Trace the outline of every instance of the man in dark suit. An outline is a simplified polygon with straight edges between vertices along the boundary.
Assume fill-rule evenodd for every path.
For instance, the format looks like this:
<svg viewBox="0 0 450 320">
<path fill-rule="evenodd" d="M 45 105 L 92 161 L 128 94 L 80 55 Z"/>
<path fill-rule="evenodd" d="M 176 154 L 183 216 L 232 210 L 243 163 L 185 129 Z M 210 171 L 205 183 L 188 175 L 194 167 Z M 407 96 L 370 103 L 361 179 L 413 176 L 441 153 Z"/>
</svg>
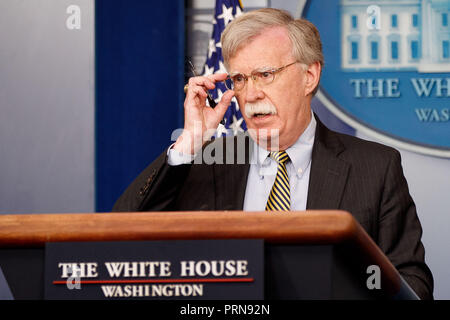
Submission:
<svg viewBox="0 0 450 320">
<path fill-rule="evenodd" d="M 374 240 L 409 284 L 421 298 L 432 298 L 433 278 L 424 260 L 424 248 L 421 242 L 422 229 L 402 169 L 399 153 L 392 148 L 330 131 L 313 115 L 310 105 L 319 83 L 323 60 L 319 33 L 311 23 L 302 19 L 295 20 L 286 12 L 274 9 L 263 9 L 247 13 L 231 22 L 224 31 L 221 41 L 225 64 L 229 73 L 190 78 L 185 103 L 185 128 L 177 141 L 137 177 L 115 204 L 113 211 L 212 210 L 281 211 L 315 209 L 339 209 L 349 211 Z M 215 131 L 234 95 L 237 99 L 248 128 L 247 135 L 209 141 L 211 133 Z M 214 109 L 206 105 L 207 90 L 213 89 L 216 82 L 226 80 L 229 89 Z"/>
</svg>

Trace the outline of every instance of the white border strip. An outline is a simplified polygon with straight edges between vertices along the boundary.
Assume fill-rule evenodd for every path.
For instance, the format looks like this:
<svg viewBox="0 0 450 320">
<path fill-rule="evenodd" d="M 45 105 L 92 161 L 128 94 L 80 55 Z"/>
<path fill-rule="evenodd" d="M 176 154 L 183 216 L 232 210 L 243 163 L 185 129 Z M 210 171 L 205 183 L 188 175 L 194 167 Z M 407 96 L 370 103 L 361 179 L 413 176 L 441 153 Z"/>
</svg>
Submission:
<svg viewBox="0 0 450 320">
<path fill-rule="evenodd" d="M 305 5 L 307 0 L 299 0 L 298 6 L 294 17 L 298 19 L 299 18 L 301 18 L 304 8 Z"/>
<path fill-rule="evenodd" d="M 355 129 L 370 137 L 380 141 L 387 144 L 403 149 L 410 151 L 427 155 L 446 158 L 450 158 L 450 150 L 440 150 L 401 141 L 380 133 L 365 126 L 355 120 L 347 115 L 334 105 L 334 103 L 327 98 L 325 94 L 319 89 L 316 96 L 322 104 L 336 116 L 341 120 Z"/>
</svg>

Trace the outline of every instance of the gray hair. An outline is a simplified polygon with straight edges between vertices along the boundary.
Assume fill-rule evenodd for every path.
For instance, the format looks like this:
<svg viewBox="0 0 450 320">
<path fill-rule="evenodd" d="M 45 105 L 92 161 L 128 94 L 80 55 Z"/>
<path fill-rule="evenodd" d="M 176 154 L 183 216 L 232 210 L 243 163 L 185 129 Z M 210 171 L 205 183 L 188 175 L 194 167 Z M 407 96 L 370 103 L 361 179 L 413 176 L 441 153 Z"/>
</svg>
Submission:
<svg viewBox="0 0 450 320">
<path fill-rule="evenodd" d="M 227 25 L 221 36 L 222 53 L 224 58 L 225 67 L 228 69 L 228 62 L 236 53 L 240 47 L 250 42 L 255 37 L 261 34 L 265 29 L 280 26 L 286 28 L 292 44 L 293 56 L 299 62 L 308 66 L 318 61 L 322 67 L 324 63 L 320 35 L 316 27 L 310 22 L 304 19 L 295 19 L 287 12 L 283 10 L 271 8 L 262 9 L 251 11 L 240 16 Z M 318 88 L 316 87 L 313 92 L 313 96 Z"/>
</svg>

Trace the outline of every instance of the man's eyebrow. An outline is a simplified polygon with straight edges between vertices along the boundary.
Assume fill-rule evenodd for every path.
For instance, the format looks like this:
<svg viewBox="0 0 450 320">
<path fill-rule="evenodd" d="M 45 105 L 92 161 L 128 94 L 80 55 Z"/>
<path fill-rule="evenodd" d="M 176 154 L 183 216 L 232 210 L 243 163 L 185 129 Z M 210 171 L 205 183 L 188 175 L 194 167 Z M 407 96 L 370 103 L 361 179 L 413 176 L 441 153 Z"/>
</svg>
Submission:
<svg viewBox="0 0 450 320">
<path fill-rule="evenodd" d="M 260 67 L 253 70 L 252 72 L 261 72 L 270 71 L 275 69 L 275 67 L 271 66 L 262 66 L 264 67 Z"/>
<path fill-rule="evenodd" d="M 270 71 L 276 69 L 275 67 L 271 66 L 263 66 L 252 70 L 251 72 L 261 72 Z M 244 74 L 243 72 L 237 71 L 233 71 L 228 74 L 231 76 L 232 76 L 240 74 Z"/>
<path fill-rule="evenodd" d="M 241 72 L 237 71 L 233 71 L 229 73 L 229 76 L 233 76 L 241 74 L 244 74 Z"/>
</svg>

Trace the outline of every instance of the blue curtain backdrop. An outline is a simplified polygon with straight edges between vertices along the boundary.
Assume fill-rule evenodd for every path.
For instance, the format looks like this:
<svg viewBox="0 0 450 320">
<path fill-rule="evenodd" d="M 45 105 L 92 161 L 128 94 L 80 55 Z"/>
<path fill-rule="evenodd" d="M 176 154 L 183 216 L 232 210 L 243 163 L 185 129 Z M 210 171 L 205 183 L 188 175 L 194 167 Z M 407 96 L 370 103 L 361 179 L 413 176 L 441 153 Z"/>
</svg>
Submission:
<svg viewBox="0 0 450 320">
<path fill-rule="evenodd" d="M 142 170 L 169 145 L 172 130 L 182 127 L 183 120 L 184 48 L 184 1 L 112 0 L 96 0 L 95 13 L 96 29 L 95 33 L 96 57 L 96 140 L 96 212 L 110 211 L 115 201 L 138 174 Z"/>
</svg>

